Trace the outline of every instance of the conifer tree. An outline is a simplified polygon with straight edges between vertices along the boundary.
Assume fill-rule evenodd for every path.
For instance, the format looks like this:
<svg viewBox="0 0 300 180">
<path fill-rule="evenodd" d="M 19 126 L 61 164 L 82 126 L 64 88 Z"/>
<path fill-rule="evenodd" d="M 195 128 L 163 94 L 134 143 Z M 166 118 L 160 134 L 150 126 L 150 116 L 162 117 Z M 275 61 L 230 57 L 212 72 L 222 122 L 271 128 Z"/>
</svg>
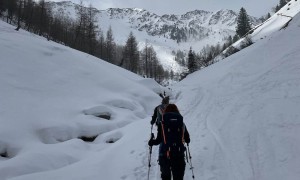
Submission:
<svg viewBox="0 0 300 180">
<path fill-rule="evenodd" d="M 232 40 L 233 40 L 233 43 L 239 40 L 239 36 L 237 34 L 235 35 L 234 36 Z"/>
<path fill-rule="evenodd" d="M 275 10 L 275 12 L 277 12 L 281 9 L 279 5 L 276 5 Z"/>
<path fill-rule="evenodd" d="M 243 37 L 247 32 L 251 30 L 251 27 L 249 18 L 247 13 L 245 9 L 243 8 L 242 7 L 237 18 L 237 23 L 236 32 L 239 37 Z"/>
<path fill-rule="evenodd" d="M 17 15 L 18 19 L 17 23 L 17 27 L 18 28 L 14 29 L 18 31 L 21 27 L 21 19 L 22 15 L 21 15 L 23 7 L 22 7 L 24 3 L 23 4 L 23 0 L 19 0 L 18 3 L 18 11 Z"/>
<path fill-rule="evenodd" d="M 33 21 L 32 23 L 34 11 L 34 0 L 27 0 L 25 1 L 24 2 L 24 17 L 25 29 L 26 27 L 27 31 L 30 31 L 32 27 Z"/>
<path fill-rule="evenodd" d="M 125 46 L 124 48 L 123 55 L 124 64 L 125 68 L 131 71 L 132 72 L 137 73 L 138 71 L 139 57 L 139 53 L 137 45 L 137 42 L 135 37 L 131 31 L 130 33 Z"/>
<path fill-rule="evenodd" d="M 157 56 L 155 51 L 153 47 L 148 45 L 142 50 L 141 55 L 141 69 L 143 69 L 143 73 L 144 73 L 146 77 L 153 78 L 158 77 L 158 73 L 159 75 L 161 72 L 161 67 L 159 67 L 160 65 L 158 62 Z"/>
<path fill-rule="evenodd" d="M 40 12 L 39 16 L 40 20 L 39 18 L 39 35 L 41 35 L 45 33 L 46 31 L 47 33 L 47 25 L 48 27 L 47 20 L 48 20 L 47 17 L 47 13 L 46 4 L 45 0 L 40 0 L 38 6 L 39 4 L 39 14 Z"/>
<path fill-rule="evenodd" d="M 87 11 L 87 29 L 88 47 L 88 53 L 92 55 L 95 55 L 95 50 L 97 42 L 96 36 L 98 31 L 98 26 L 96 24 L 96 14 L 94 10 L 94 9 L 91 4 L 90 5 Z"/>
<path fill-rule="evenodd" d="M 9 19 L 11 24 L 11 22 L 14 14 L 17 9 L 17 0 L 7 0 L 6 3 L 7 8 L 8 12 L 7 21 L 7 24 Z"/>
<path fill-rule="evenodd" d="M 99 36 L 98 39 L 98 47 L 97 56 L 101 58 L 102 59 L 106 58 L 105 57 L 105 38 L 103 33 L 104 32 L 100 30 Z"/>
<path fill-rule="evenodd" d="M 232 36 L 229 36 L 226 41 L 226 45 L 227 47 L 231 45 L 232 43 L 233 45 L 233 40 Z"/>
<path fill-rule="evenodd" d="M 170 79 L 173 80 L 174 78 L 174 72 L 171 68 L 170 73 Z"/>
<path fill-rule="evenodd" d="M 279 9 L 280 9 L 286 5 L 287 3 L 287 1 L 285 0 L 280 0 L 279 5 Z"/>
<path fill-rule="evenodd" d="M 106 34 L 106 58 L 105 60 L 111 63 L 114 63 L 114 56 L 116 48 L 116 45 L 114 41 L 113 32 L 111 26 L 110 26 Z"/>
<path fill-rule="evenodd" d="M 196 71 L 197 70 L 197 66 L 195 58 L 194 53 L 192 50 L 192 49 L 191 47 L 188 55 L 188 67 L 189 73 L 192 73 Z"/>
<path fill-rule="evenodd" d="M 86 9 L 83 5 L 83 1 L 81 0 L 80 0 L 80 4 L 78 9 L 76 9 L 76 13 L 77 17 L 75 25 L 75 34 L 73 46 L 76 49 L 80 49 L 84 51 L 85 48 L 84 47 L 86 43 L 86 36 L 85 32 L 87 25 L 87 13 Z"/>
<path fill-rule="evenodd" d="M 262 24 L 266 19 L 266 17 L 265 16 L 261 16 L 259 19 Z"/>
<path fill-rule="evenodd" d="M 145 60 L 143 60 L 144 64 L 145 75 L 147 76 L 149 75 L 148 71 L 149 73 L 149 68 L 148 68 L 149 66 L 148 60 L 149 61 L 148 53 L 149 55 L 148 50 L 148 40 L 146 40 L 145 47 L 142 54 L 142 58 Z"/>
<path fill-rule="evenodd" d="M 2 13 L 5 9 L 5 5 L 4 1 L 6 0 L 0 0 L 0 18 L 2 15 Z"/>
</svg>

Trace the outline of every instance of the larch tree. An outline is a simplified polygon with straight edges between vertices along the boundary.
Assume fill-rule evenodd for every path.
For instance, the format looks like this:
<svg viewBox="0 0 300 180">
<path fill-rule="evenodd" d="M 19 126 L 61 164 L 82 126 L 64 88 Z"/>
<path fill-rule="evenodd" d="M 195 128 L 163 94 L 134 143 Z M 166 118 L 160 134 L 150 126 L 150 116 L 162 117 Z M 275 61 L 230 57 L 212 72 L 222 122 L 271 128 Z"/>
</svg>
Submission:
<svg viewBox="0 0 300 180">
<path fill-rule="evenodd" d="M 98 40 L 97 52 L 97 56 L 101 58 L 102 59 L 106 58 L 105 57 L 105 52 L 106 54 L 105 47 L 106 47 L 105 42 L 105 37 L 102 30 L 100 30 Z"/>
<path fill-rule="evenodd" d="M 83 1 L 81 0 L 80 3 L 79 7 L 76 11 L 77 19 L 76 18 L 75 29 L 75 34 L 74 41 L 72 46 L 76 49 L 80 49 L 84 50 L 85 48 L 84 49 L 86 39 L 86 35 L 85 31 L 87 24 L 87 14 L 86 9 L 83 5 Z"/>
<path fill-rule="evenodd" d="M 92 55 L 95 55 L 95 53 L 97 42 L 97 38 L 96 38 L 98 30 L 98 25 L 96 23 L 96 15 L 95 10 L 92 6 L 91 4 L 90 4 L 87 11 L 87 33 L 88 49 L 88 53 Z"/>
<path fill-rule="evenodd" d="M 18 28 L 14 29 L 18 31 L 21 27 L 22 14 L 22 10 L 25 8 L 23 8 L 24 2 L 23 1 L 25 0 L 19 0 L 18 2 L 18 6 L 17 17 L 18 17 L 17 20 L 18 18 L 17 23 L 17 27 Z"/>
<path fill-rule="evenodd" d="M 7 19 L 7 24 L 10 19 L 10 23 L 11 23 L 13 19 L 13 14 L 14 16 L 16 9 L 17 11 L 17 0 L 9 0 L 5 1 L 5 3 L 7 7 L 8 14 Z"/>
<path fill-rule="evenodd" d="M 114 63 L 114 56 L 116 48 L 116 43 L 115 45 L 113 33 L 111 26 L 110 26 L 106 34 L 106 58 L 105 60 L 111 63 Z"/>
<path fill-rule="evenodd" d="M 144 73 L 146 77 L 153 78 L 154 78 L 158 64 L 158 61 L 156 53 L 153 47 L 151 46 L 145 46 L 141 53 L 141 65 L 142 65 L 141 69 L 143 69 L 143 73 Z"/>
</svg>

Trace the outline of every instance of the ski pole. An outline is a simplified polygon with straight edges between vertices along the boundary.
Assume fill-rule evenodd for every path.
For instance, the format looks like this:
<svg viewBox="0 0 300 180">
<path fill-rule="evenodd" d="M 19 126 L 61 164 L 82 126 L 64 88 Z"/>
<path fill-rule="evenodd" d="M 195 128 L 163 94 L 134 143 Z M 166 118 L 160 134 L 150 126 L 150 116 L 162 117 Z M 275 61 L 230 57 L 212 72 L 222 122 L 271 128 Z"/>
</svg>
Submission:
<svg viewBox="0 0 300 180">
<path fill-rule="evenodd" d="M 149 180 L 150 171 L 151 163 L 152 148 L 152 146 L 149 146 L 148 162 L 148 180 Z M 153 124 L 151 127 L 151 140 L 153 138 L 154 134 L 152 132 L 153 128 Z"/>
<path fill-rule="evenodd" d="M 189 163 L 188 152 L 186 151 L 185 150 L 186 156 L 186 160 L 189 165 Z"/>
<path fill-rule="evenodd" d="M 192 172 L 192 178 L 195 179 L 194 173 L 193 170 L 194 168 L 192 164 L 191 157 L 192 159 L 189 148 L 189 144 L 187 144 L 188 149 L 187 147 L 188 151 L 189 158 L 188 156 L 189 160 L 190 158 L 189 166 L 190 164 L 190 168 Z"/>
<path fill-rule="evenodd" d="M 149 180 L 150 171 L 151 163 L 151 158 L 152 150 L 152 146 L 149 146 L 149 150 L 148 163 L 148 180 Z"/>
</svg>

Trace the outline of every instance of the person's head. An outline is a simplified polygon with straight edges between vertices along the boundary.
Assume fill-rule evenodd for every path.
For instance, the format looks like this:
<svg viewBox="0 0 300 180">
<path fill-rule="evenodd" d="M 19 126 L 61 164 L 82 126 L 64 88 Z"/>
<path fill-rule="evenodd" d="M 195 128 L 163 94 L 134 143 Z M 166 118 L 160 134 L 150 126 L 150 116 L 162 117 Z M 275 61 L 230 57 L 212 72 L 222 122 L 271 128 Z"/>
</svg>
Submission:
<svg viewBox="0 0 300 180">
<path fill-rule="evenodd" d="M 169 104 L 169 96 L 165 97 L 162 99 L 162 104 Z"/>
<path fill-rule="evenodd" d="M 174 104 L 170 104 L 166 107 L 165 112 L 165 113 L 170 112 L 175 112 L 180 113 L 176 105 Z"/>
</svg>

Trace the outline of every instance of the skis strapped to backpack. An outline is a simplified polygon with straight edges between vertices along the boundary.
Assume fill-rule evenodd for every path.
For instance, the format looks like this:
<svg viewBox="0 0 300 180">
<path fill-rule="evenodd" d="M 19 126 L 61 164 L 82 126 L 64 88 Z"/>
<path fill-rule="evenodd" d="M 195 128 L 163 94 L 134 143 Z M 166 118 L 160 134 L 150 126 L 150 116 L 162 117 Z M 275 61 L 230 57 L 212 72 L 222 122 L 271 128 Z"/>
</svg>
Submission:
<svg viewBox="0 0 300 180">
<path fill-rule="evenodd" d="M 184 156 L 185 149 L 186 149 L 184 145 L 184 138 L 185 126 L 183 122 L 183 118 L 180 114 L 176 113 L 164 113 L 162 117 L 161 125 L 163 138 L 163 142 L 164 142 L 162 146 L 163 150 L 166 154 L 168 158 L 172 157 L 173 156 Z"/>
</svg>

